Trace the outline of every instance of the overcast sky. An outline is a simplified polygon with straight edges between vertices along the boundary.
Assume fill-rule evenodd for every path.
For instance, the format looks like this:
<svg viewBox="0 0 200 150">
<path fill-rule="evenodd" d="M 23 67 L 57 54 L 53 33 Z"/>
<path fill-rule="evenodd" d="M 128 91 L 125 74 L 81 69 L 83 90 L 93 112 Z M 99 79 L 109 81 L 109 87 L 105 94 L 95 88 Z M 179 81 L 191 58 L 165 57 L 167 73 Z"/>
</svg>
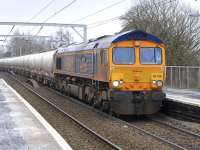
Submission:
<svg viewBox="0 0 200 150">
<path fill-rule="evenodd" d="M 119 16 L 124 14 L 131 6 L 136 4 L 139 0 L 77 0 L 77 1 L 60 13 L 47 22 L 66 23 L 73 23 L 88 24 L 88 38 L 92 38 L 107 34 L 112 34 L 120 31 L 121 27 L 121 22 L 118 20 L 110 21 L 103 25 L 100 25 L 100 23 L 94 24 L 92 23 L 98 22 Z M 51 15 L 68 4 L 74 0 L 55 0 L 51 3 L 49 7 L 39 15 L 33 19 L 31 19 L 39 10 L 53 0 L 2 0 L 0 7 L 0 21 L 2 22 L 6 21 L 19 22 L 17 21 L 23 22 L 27 21 L 36 22 L 42 22 Z M 200 0 L 179 0 L 189 5 L 197 10 L 200 8 Z M 85 19 L 79 20 L 80 19 L 113 4 L 117 4 L 116 5 L 103 11 Z M 0 30 L 0 34 L 7 34 L 11 27 L 7 27 L 1 26 Z M 45 34 L 49 31 L 47 30 L 40 33 Z M 37 30 L 32 31 L 37 33 Z"/>
</svg>

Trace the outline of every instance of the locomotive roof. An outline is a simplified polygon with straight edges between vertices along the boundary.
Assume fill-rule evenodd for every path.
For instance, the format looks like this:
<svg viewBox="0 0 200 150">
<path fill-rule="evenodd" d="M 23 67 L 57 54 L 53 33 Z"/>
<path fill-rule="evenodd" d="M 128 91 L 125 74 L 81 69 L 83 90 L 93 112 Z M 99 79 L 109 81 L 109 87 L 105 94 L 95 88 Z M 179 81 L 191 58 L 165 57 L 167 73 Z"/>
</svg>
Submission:
<svg viewBox="0 0 200 150">
<path fill-rule="evenodd" d="M 112 43 L 116 43 L 121 41 L 134 40 L 145 40 L 154 42 L 159 43 L 163 43 L 160 39 L 155 36 L 143 31 L 139 30 L 130 30 L 132 31 L 123 32 L 115 35 L 109 36 L 103 36 L 89 42 L 76 45 L 71 45 L 67 47 L 58 48 L 58 49 L 57 53 L 61 53 L 69 51 L 75 51 L 86 50 L 90 50 L 96 48 L 108 48 Z"/>
</svg>

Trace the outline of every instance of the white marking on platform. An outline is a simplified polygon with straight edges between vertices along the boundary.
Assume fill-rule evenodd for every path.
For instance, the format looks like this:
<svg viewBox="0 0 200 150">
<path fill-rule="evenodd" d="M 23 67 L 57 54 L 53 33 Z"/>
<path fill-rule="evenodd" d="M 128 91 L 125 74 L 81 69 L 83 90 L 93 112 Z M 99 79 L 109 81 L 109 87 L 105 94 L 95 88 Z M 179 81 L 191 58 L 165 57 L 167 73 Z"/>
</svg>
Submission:
<svg viewBox="0 0 200 150">
<path fill-rule="evenodd" d="M 7 84 L 7 82 L 2 79 L 0 79 L 1 80 L 6 84 L 6 87 L 7 85 L 9 89 L 10 88 L 12 92 L 14 92 L 16 95 L 25 105 L 32 113 L 42 124 L 48 131 L 53 137 L 59 145 L 63 150 L 72 150 L 72 148 L 70 146 L 61 136 L 41 115 L 35 110 L 36 109 L 32 107 L 21 95 L 14 90 L 11 86 Z"/>
</svg>

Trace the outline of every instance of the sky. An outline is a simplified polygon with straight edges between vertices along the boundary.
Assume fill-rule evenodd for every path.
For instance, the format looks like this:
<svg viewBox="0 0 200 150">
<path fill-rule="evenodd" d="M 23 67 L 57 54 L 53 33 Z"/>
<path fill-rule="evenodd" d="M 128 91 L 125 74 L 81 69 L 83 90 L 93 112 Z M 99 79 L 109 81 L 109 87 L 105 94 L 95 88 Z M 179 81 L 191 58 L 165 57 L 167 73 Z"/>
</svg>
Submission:
<svg viewBox="0 0 200 150">
<path fill-rule="evenodd" d="M 124 14 L 133 6 L 137 4 L 139 0 L 76 0 L 73 4 L 46 22 L 57 23 L 69 23 L 86 24 L 88 27 L 88 39 L 95 38 L 104 35 L 108 35 L 113 34 L 120 31 L 122 27 L 122 22 L 118 19 L 114 19 Z M 74 0 L 1 0 L 0 11 L 0 22 L 27 22 L 25 21 L 34 22 L 43 22 L 50 16 L 59 10 L 73 1 Z M 200 8 L 200 0 L 179 0 L 186 5 L 191 7 L 198 11 Z M 18 26 L 14 29 L 18 29 L 23 32 L 30 32 L 33 34 L 38 32 L 38 28 L 28 27 L 20 27 Z M 12 26 L 0 26 L 0 34 L 8 34 Z M 44 35 L 51 34 L 55 31 L 55 29 L 49 28 L 44 28 L 40 33 L 40 35 Z M 92 16 L 85 18 L 87 16 L 105 8 L 110 6 L 113 5 L 115 6 L 106 9 Z M 49 2 L 49 7 L 33 18 L 33 16 L 37 14 L 44 6 L 48 4 Z M 81 40 L 75 32 L 70 30 L 71 34 L 79 41 Z M 113 21 L 106 21 L 111 19 L 114 18 Z M 81 32 L 81 29 L 77 29 L 77 30 Z"/>
</svg>

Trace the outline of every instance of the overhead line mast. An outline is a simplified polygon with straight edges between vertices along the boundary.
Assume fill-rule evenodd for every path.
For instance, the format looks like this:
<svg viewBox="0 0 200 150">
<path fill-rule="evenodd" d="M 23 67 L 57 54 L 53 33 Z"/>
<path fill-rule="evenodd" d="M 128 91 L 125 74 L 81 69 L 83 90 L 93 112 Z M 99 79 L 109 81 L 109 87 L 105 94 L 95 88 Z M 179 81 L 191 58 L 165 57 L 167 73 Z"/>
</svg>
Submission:
<svg viewBox="0 0 200 150">
<path fill-rule="evenodd" d="M 55 0 L 52 0 L 50 1 L 41 9 L 26 22 L 29 22 L 38 16 L 50 6 L 54 1 Z M 15 26 L 14 24 L 8 34 L 9 35 L 11 34 L 15 27 Z M 4 42 L 4 44 L 7 40 L 7 37 L 10 37 L 8 36 L 6 36 Z"/>
<path fill-rule="evenodd" d="M 83 24 L 70 24 L 54 23 L 38 23 L 22 22 L 0 22 L 0 25 L 9 25 L 14 26 L 18 25 L 25 26 L 40 26 L 44 27 L 42 26 L 61 27 L 65 27 L 72 28 L 80 37 L 83 41 L 84 42 L 88 41 L 87 40 L 87 26 Z M 79 32 L 74 28 L 78 28 L 76 27 L 81 28 L 83 29 L 83 33 L 81 34 L 76 32 Z M 39 35 L 31 35 L 35 37 Z M 43 36 L 38 36 L 41 37 Z M 6 37 L 8 37 L 7 35 Z"/>
</svg>

